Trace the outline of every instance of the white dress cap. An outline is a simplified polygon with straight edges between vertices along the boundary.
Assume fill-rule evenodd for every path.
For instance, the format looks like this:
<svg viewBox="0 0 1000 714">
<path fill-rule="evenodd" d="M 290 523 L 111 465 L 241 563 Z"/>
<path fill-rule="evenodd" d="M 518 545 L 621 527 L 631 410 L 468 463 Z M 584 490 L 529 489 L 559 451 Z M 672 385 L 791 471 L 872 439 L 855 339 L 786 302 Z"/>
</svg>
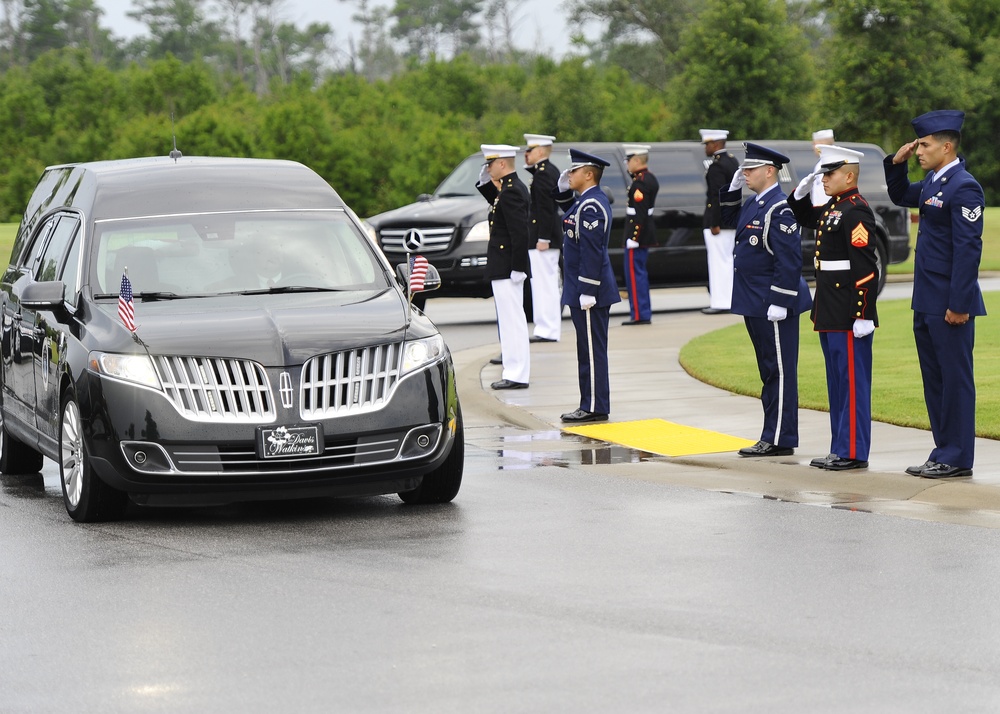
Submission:
<svg viewBox="0 0 1000 714">
<path fill-rule="evenodd" d="M 629 157 L 637 155 L 647 155 L 651 149 L 651 145 L 637 144 L 623 144 L 624 152 L 626 157 Z"/>
<path fill-rule="evenodd" d="M 701 143 L 706 143 L 712 141 L 724 141 L 728 138 L 729 130 L 709 129 L 700 129 L 699 133 L 701 136 Z"/>
<path fill-rule="evenodd" d="M 490 160 L 500 158 L 516 157 L 520 147 L 505 144 L 481 144 L 481 150 L 485 159 Z"/>
<path fill-rule="evenodd" d="M 535 134 L 524 134 L 524 139 L 528 148 L 532 148 L 542 146 L 551 146 L 557 137 L 554 136 Z"/>
<path fill-rule="evenodd" d="M 815 141 L 834 140 L 834 131 L 831 129 L 824 129 L 814 132 L 812 135 L 812 140 Z"/>
<path fill-rule="evenodd" d="M 851 149 L 834 145 L 822 145 L 819 147 L 820 153 L 820 173 L 828 173 L 837 169 L 847 164 L 860 164 L 860 160 L 864 156 L 863 152 L 858 151 Z"/>
</svg>

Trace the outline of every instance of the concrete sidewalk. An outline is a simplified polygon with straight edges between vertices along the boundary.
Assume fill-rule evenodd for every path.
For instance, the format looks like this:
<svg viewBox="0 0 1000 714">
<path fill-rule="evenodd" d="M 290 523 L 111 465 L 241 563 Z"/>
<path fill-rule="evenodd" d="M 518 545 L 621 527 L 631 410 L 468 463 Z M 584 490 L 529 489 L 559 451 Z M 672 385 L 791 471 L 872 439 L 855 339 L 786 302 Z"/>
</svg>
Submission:
<svg viewBox="0 0 1000 714">
<path fill-rule="evenodd" d="M 812 457 L 827 455 L 830 437 L 828 413 L 800 409 L 800 445 L 793 457 L 743 458 L 733 452 L 673 458 L 643 454 L 629 463 L 607 464 L 605 471 L 628 477 L 648 479 L 718 491 L 749 493 L 779 499 L 933 520 L 1000 527 L 1000 441 L 978 439 L 973 479 L 936 481 L 905 475 L 906 466 L 923 463 L 934 445 L 929 431 L 874 423 L 869 470 L 832 473 L 807 466 Z M 673 289 L 653 291 L 654 323 L 647 326 L 621 326 L 627 314 L 624 304 L 613 309 L 609 341 L 613 422 L 657 418 L 754 440 L 759 438 L 763 412 L 758 399 L 734 395 L 693 379 L 677 363 L 681 346 L 700 334 L 743 321 L 734 315 L 706 316 L 697 311 L 708 304 L 705 289 Z M 573 327 L 566 319 L 560 343 L 536 343 L 531 346 L 531 386 L 525 390 L 493 392 L 488 384 L 500 378 L 500 367 L 488 364 L 497 351 L 496 344 L 462 351 L 455 355 L 466 421 L 473 424 L 506 423 L 517 425 L 543 435 L 532 448 L 552 450 L 573 448 L 561 434 L 560 414 L 577 408 L 579 399 Z M 492 301 L 462 301 L 448 308 L 430 303 L 428 313 L 436 321 L 475 320 L 479 312 L 489 322 Z M 910 285 L 888 285 L 883 300 L 908 296 Z"/>
</svg>

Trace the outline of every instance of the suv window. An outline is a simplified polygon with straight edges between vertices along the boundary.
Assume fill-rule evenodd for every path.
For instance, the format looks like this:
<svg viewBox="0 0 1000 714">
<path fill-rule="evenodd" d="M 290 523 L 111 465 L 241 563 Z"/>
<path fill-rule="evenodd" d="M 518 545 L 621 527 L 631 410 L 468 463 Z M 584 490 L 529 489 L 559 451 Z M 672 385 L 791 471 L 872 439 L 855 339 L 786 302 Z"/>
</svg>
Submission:
<svg viewBox="0 0 1000 714">
<path fill-rule="evenodd" d="M 39 281 L 52 281 L 58 278 L 60 266 L 67 247 L 76 233 L 80 223 L 79 219 L 74 216 L 64 216 L 60 217 L 37 266 L 34 278 Z"/>
<path fill-rule="evenodd" d="M 28 249 L 23 265 L 27 272 L 34 276 L 38 274 L 38 267 L 40 263 L 42 253 L 46 245 L 49 236 L 58 219 L 57 217 L 51 217 L 40 227 L 35 236 Z"/>
</svg>

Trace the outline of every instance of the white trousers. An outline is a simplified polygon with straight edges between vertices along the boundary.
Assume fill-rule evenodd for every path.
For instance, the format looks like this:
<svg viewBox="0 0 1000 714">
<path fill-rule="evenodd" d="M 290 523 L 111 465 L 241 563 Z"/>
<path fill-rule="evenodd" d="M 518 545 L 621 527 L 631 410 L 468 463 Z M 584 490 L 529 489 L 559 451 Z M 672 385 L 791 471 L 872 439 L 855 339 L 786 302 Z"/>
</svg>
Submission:
<svg viewBox="0 0 1000 714">
<path fill-rule="evenodd" d="M 531 290 L 534 326 L 534 336 L 559 341 L 561 334 L 562 314 L 561 293 L 559 282 L 560 275 L 559 264 L 559 250 L 550 248 L 542 251 L 535 249 L 528 250 L 531 269 Z"/>
<path fill-rule="evenodd" d="M 503 364 L 502 379 L 528 384 L 530 375 L 530 358 L 527 323 L 523 302 L 523 284 L 515 284 L 511 279 L 491 280 L 497 315 L 499 333 Z"/>
<path fill-rule="evenodd" d="M 735 244 L 735 229 L 721 229 L 718 235 L 713 235 L 709 227 L 703 230 L 706 247 L 709 278 L 710 308 L 727 310 L 731 308 L 734 263 L 733 256 Z"/>
</svg>

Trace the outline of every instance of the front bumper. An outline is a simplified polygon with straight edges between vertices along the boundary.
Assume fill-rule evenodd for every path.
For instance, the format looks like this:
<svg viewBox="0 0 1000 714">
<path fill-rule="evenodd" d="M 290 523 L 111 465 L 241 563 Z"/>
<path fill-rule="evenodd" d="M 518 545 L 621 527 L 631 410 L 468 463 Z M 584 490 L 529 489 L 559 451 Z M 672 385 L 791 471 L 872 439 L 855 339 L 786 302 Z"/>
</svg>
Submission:
<svg viewBox="0 0 1000 714">
<path fill-rule="evenodd" d="M 316 421 L 322 432 L 321 455 L 264 459 L 257 449 L 259 423 L 198 423 L 181 416 L 162 393 L 88 373 L 86 387 L 79 392 L 85 443 L 91 467 L 97 476 L 116 489 L 129 492 L 137 502 L 222 503 L 230 501 L 323 495 L 371 495 L 416 489 L 424 475 L 441 465 L 453 447 L 458 407 L 453 363 L 448 357 L 400 380 L 388 401 L 375 410 Z M 274 421 L 263 426 L 295 425 L 304 423 L 296 405 L 289 409 L 279 407 Z"/>
</svg>

